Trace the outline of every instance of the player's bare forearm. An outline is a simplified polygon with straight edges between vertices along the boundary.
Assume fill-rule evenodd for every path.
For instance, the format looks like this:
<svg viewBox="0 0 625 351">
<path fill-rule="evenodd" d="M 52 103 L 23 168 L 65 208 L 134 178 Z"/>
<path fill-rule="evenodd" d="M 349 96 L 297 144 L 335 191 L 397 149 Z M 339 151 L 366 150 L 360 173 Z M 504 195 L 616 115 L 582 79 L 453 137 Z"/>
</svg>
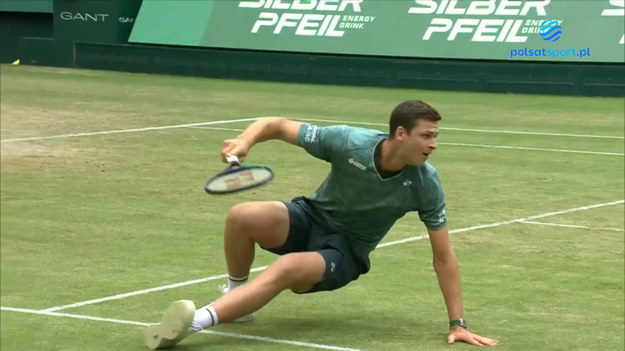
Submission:
<svg viewBox="0 0 625 351">
<path fill-rule="evenodd" d="M 292 144 L 296 143 L 298 133 L 302 123 L 293 121 L 280 117 L 265 117 L 257 120 L 245 129 L 240 135 L 233 139 L 228 139 L 224 141 L 221 152 L 222 158 L 225 163 L 227 155 L 237 155 L 242 162 L 249 151 L 255 144 L 268 140 L 282 140 Z"/>
<path fill-rule="evenodd" d="M 440 288 L 444 298 L 448 313 L 449 320 L 464 318 L 460 277 L 458 265 L 456 257 L 452 252 L 451 256 L 444 259 L 445 260 L 434 259 L 433 265 L 436 272 Z"/>
<path fill-rule="evenodd" d="M 447 308 L 450 321 L 463 318 L 463 310 L 460 277 L 457 260 L 452 250 L 442 259 L 434 259 L 434 265 Z M 459 341 L 478 346 L 496 346 L 499 341 L 481 336 L 473 333 L 460 326 L 454 326 L 450 328 L 447 340 L 450 344 Z"/>
<path fill-rule="evenodd" d="M 454 252 L 449 239 L 448 229 L 446 227 L 438 230 L 428 229 L 433 255 L 433 264 L 445 302 L 448 312 L 450 320 L 464 318 L 463 311 L 460 277 L 457 259 Z"/>
<path fill-rule="evenodd" d="M 250 147 L 257 143 L 269 140 L 282 140 L 293 144 L 295 143 L 301 122 L 291 121 L 282 117 L 265 117 L 259 119 L 253 123 L 243 132 L 236 138 L 245 140 L 250 146 Z"/>
<path fill-rule="evenodd" d="M 461 284 L 458 262 L 449 240 L 449 236 L 447 228 L 436 230 L 428 229 L 433 255 L 433 264 L 445 302 L 447 308 L 449 320 L 464 318 L 463 311 Z M 450 328 L 448 336 L 448 343 L 453 343 L 459 341 L 468 343 L 477 346 L 494 346 L 498 344 L 498 341 L 475 334 L 459 326 L 454 326 Z"/>
</svg>

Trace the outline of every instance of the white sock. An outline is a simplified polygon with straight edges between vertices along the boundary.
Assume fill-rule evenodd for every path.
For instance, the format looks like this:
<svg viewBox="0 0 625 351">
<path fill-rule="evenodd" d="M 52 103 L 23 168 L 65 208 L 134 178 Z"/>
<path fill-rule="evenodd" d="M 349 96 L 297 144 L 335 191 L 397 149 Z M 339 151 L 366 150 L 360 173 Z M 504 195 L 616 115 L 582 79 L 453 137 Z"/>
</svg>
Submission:
<svg viewBox="0 0 625 351">
<path fill-rule="evenodd" d="M 218 318 L 216 312 L 212 306 L 209 305 L 196 310 L 194 319 L 190 328 L 190 333 L 195 332 L 214 326 L 218 324 Z"/>
<path fill-rule="evenodd" d="M 228 276 L 228 291 L 230 291 L 246 283 L 248 279 L 248 276 L 241 278 L 233 277 L 229 275 Z"/>
</svg>

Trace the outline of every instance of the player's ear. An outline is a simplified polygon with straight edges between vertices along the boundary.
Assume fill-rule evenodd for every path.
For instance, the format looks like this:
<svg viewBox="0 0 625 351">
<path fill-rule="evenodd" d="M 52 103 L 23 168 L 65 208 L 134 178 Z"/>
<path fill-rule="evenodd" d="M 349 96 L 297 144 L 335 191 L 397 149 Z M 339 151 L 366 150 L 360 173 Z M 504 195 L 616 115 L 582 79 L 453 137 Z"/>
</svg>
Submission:
<svg viewBox="0 0 625 351">
<path fill-rule="evenodd" d="M 399 141 L 403 141 L 403 139 L 407 136 L 407 132 L 403 126 L 398 126 L 395 133 L 395 138 Z"/>
</svg>

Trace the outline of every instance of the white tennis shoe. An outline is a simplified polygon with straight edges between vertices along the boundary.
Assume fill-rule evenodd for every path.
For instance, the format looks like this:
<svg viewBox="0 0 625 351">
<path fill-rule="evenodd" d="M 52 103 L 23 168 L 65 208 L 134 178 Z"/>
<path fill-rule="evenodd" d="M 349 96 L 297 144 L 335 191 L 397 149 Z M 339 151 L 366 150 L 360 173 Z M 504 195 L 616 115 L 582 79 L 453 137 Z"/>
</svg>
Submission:
<svg viewBox="0 0 625 351">
<path fill-rule="evenodd" d="M 189 335 L 189 329 L 194 319 L 195 313 L 195 307 L 193 302 L 188 300 L 180 300 L 174 302 L 168 307 L 159 323 L 149 325 L 145 332 L 145 341 L 148 348 L 153 350 L 167 348 L 173 346 Z"/>
</svg>

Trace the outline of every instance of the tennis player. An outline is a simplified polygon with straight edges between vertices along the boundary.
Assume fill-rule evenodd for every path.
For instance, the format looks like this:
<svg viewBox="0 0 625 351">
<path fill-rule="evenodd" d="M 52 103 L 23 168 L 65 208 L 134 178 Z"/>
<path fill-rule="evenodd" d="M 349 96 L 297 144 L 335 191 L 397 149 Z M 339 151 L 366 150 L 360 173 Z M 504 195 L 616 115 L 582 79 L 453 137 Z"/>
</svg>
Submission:
<svg viewBox="0 0 625 351">
<path fill-rule="evenodd" d="M 304 294 L 339 289 L 370 270 L 369 255 L 397 220 L 410 211 L 416 211 L 427 229 L 433 253 L 433 264 L 444 299 L 449 320 L 448 343 L 460 341 L 479 346 L 495 346 L 498 341 L 469 332 L 464 314 L 458 263 L 449 239 L 443 190 L 435 168 L 426 161 L 437 148 L 438 124 L 441 118 L 436 110 L 422 101 L 411 100 L 400 103 L 391 113 L 388 134 L 373 130 L 344 126 L 322 127 L 276 117 L 258 119 L 236 138 L 224 141 L 221 152 L 224 162 L 227 155 L 237 155 L 242 161 L 254 145 L 263 141 L 278 139 L 301 147 L 315 157 L 332 164 L 330 174 L 311 197 L 296 197 L 289 202 L 273 201 L 241 203 L 232 208 L 226 219 L 224 239 L 225 253 L 229 277 L 222 296 L 214 302 L 196 310 L 193 302 L 186 300 L 176 301 L 167 309 L 160 323 L 149 326 L 146 331 L 146 344 L 152 349 L 171 347 L 192 333 L 226 322 L 252 320 L 253 314 L 284 290 L 289 289 L 298 294 Z M 256 278 L 247 282 L 257 243 L 262 248 L 280 256 Z"/>
</svg>

